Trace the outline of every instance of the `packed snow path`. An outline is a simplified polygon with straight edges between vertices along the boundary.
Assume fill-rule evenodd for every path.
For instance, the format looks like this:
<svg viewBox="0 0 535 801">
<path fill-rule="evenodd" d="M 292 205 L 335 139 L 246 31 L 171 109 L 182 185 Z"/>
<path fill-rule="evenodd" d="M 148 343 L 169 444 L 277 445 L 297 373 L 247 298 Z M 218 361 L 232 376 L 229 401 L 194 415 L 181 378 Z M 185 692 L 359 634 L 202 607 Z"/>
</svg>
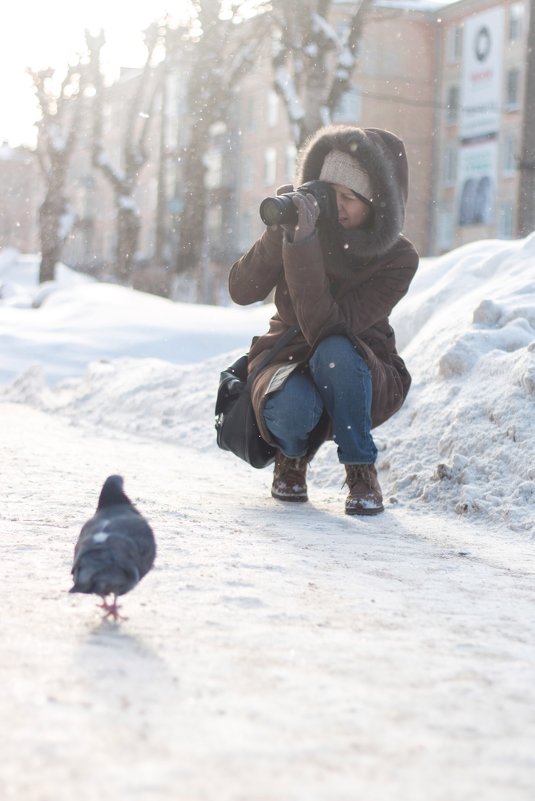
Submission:
<svg viewBox="0 0 535 801">
<path fill-rule="evenodd" d="M 0 797 L 5 801 L 313 801 L 532 801 L 535 784 L 535 595 L 533 546 L 510 533 L 471 527 L 463 519 L 447 521 L 395 506 L 374 520 L 343 516 L 344 490 L 334 493 L 310 487 L 311 503 L 289 508 L 269 499 L 269 471 L 255 472 L 225 454 L 202 455 L 156 441 L 73 425 L 22 405 L 1 404 L 0 447 L 2 578 L 2 657 L 0 661 L 0 718 L 2 730 Z M 127 622 L 101 623 L 95 597 L 67 595 L 73 546 L 82 523 L 93 513 L 103 478 L 116 471 L 124 475 L 126 492 L 152 524 L 159 544 L 155 569 L 121 603 Z"/>
</svg>

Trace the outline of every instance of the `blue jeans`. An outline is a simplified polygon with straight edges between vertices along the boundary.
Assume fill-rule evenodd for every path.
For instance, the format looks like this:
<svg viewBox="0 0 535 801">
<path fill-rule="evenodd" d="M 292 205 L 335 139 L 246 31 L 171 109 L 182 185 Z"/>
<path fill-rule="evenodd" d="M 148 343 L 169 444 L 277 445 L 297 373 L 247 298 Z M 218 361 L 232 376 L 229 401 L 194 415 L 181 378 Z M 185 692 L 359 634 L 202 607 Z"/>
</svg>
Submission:
<svg viewBox="0 0 535 801">
<path fill-rule="evenodd" d="M 319 422 L 322 414 L 326 410 L 332 422 L 333 437 L 338 447 L 339 462 L 346 464 L 370 464 L 376 462 L 377 450 L 371 434 L 372 381 L 369 368 L 348 338 L 341 336 L 330 336 L 319 344 L 310 359 L 308 372 L 292 372 L 281 389 L 267 396 L 264 411 L 264 419 L 268 429 L 285 455 L 294 458 L 302 457 L 307 453 L 310 434 Z"/>
</svg>

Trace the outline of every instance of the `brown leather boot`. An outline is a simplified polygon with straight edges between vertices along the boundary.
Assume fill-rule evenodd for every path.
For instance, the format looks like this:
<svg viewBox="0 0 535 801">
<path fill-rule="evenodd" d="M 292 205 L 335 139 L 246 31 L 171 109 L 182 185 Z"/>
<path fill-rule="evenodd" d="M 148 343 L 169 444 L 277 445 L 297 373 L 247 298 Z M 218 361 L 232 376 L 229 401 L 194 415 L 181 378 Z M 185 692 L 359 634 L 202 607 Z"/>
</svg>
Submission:
<svg viewBox="0 0 535 801">
<path fill-rule="evenodd" d="M 307 464 L 306 457 L 296 458 L 287 457 L 280 450 L 276 456 L 271 494 L 274 498 L 284 501 L 299 502 L 308 501 L 306 479 Z"/>
<path fill-rule="evenodd" d="M 347 464 L 346 469 L 346 482 L 349 488 L 349 492 L 345 504 L 345 513 L 351 515 L 374 515 L 384 511 L 382 492 L 378 481 L 376 468 L 374 464 Z"/>
</svg>

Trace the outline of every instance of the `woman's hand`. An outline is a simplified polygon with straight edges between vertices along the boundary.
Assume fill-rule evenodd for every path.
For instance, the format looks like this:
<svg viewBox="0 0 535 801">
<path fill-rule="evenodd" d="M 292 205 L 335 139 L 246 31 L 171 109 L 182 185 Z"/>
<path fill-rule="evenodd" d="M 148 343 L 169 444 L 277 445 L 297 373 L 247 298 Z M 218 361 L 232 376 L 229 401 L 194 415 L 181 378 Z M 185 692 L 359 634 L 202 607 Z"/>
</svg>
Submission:
<svg viewBox="0 0 535 801">
<path fill-rule="evenodd" d="M 284 230 L 288 241 L 295 243 L 302 241 L 312 235 L 315 230 L 320 211 L 319 206 L 314 196 L 308 193 L 297 193 L 291 198 L 298 211 L 298 222 L 294 225 L 284 224 L 281 226 Z"/>
</svg>

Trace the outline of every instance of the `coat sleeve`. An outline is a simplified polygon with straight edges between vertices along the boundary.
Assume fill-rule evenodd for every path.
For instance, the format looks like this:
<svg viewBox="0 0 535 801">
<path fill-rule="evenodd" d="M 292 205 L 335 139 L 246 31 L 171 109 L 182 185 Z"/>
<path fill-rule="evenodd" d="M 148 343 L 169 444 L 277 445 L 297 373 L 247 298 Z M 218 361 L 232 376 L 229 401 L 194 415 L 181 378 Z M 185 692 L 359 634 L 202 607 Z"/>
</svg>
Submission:
<svg viewBox="0 0 535 801">
<path fill-rule="evenodd" d="M 229 276 L 229 293 L 232 300 L 239 305 L 245 305 L 264 300 L 276 285 L 283 275 L 282 250 L 282 229 L 278 227 L 273 227 L 266 230 L 249 251 L 232 266 Z"/>
<path fill-rule="evenodd" d="M 337 300 L 332 295 L 324 267 L 321 248 L 318 237 L 314 235 L 302 243 L 295 244 L 284 242 L 283 247 L 283 258 L 286 281 L 298 322 L 307 341 L 311 347 L 327 336 L 338 333 L 353 337 L 357 336 L 389 315 L 393 308 L 406 293 L 418 266 L 418 256 L 412 248 L 402 249 L 360 285 Z"/>
</svg>

